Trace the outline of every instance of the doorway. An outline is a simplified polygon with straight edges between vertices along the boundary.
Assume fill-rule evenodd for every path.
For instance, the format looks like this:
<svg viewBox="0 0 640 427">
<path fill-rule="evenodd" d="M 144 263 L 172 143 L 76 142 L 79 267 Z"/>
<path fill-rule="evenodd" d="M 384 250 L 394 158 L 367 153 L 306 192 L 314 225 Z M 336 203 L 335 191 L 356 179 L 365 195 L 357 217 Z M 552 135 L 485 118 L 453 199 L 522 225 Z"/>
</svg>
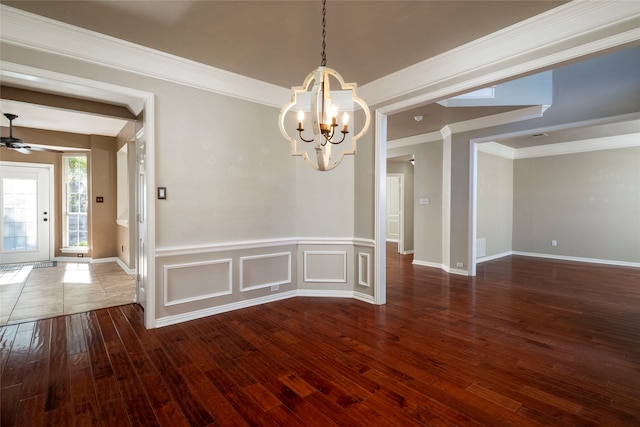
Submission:
<svg viewBox="0 0 640 427">
<path fill-rule="evenodd" d="M 22 263 L 51 260 L 52 251 L 53 221 L 52 201 L 53 165 L 6 162 L 1 162 L 0 179 L 2 189 L 0 193 L 0 207 L 3 213 L 3 219 L 0 224 L 1 254 L 2 264 L 17 263 Z"/>
<path fill-rule="evenodd" d="M 386 228 L 387 232 L 386 239 L 387 242 L 397 242 L 398 253 L 404 253 L 404 196 L 404 174 L 387 174 L 387 220 Z"/>
</svg>

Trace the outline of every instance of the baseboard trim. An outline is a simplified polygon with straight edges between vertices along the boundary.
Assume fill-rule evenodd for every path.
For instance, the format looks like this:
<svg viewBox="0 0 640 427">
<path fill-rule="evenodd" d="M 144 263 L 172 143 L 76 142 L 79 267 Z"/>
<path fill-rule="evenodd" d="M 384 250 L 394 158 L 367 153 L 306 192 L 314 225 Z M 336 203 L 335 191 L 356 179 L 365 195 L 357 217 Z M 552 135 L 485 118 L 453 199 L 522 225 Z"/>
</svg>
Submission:
<svg viewBox="0 0 640 427">
<path fill-rule="evenodd" d="M 297 296 L 297 292 L 294 290 L 263 297 L 226 304 L 201 310 L 193 311 L 176 315 L 157 318 L 155 324 L 156 327 L 160 327 L 167 326 L 214 315 L 254 306 L 291 298 Z"/>
<path fill-rule="evenodd" d="M 579 257 L 550 254 L 516 251 L 509 251 L 498 254 L 484 257 L 476 259 L 477 264 L 513 255 L 531 257 L 550 259 L 565 261 L 600 264 L 624 267 L 640 268 L 640 262 L 631 262 L 616 260 L 612 260 L 592 258 Z"/>
<path fill-rule="evenodd" d="M 552 259 L 566 261 L 570 261 L 586 263 L 590 263 L 610 265 L 616 266 L 627 267 L 640 268 L 640 262 L 631 262 L 615 260 L 609 260 L 603 259 L 591 258 L 568 256 L 557 255 L 553 254 L 533 253 L 529 252 L 513 251 L 511 255 L 534 257 Z"/>
</svg>

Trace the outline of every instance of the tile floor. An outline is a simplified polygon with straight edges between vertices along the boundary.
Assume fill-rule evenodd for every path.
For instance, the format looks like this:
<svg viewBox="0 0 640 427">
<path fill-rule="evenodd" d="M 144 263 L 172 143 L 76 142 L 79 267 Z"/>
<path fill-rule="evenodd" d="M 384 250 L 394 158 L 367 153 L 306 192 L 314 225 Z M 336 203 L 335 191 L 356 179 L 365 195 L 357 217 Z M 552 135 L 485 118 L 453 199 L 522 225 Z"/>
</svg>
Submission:
<svg viewBox="0 0 640 427">
<path fill-rule="evenodd" d="M 126 274 L 117 263 L 74 263 L 58 262 L 58 266 L 34 269 L 30 267 L 12 271 L 0 272 L 0 325 L 25 322 L 37 319 L 48 318 L 66 314 L 77 313 L 107 307 L 131 303 L 135 298 L 135 275 Z"/>
</svg>

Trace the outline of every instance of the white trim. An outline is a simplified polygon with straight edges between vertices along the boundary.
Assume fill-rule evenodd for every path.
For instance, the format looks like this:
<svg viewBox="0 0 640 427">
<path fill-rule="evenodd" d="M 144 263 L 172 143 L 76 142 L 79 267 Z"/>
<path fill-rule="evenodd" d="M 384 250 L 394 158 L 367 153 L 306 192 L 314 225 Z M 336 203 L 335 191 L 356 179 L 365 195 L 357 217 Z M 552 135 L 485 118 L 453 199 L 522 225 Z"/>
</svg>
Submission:
<svg viewBox="0 0 640 427">
<path fill-rule="evenodd" d="M 441 263 L 432 262 L 419 260 L 413 259 L 412 264 L 426 267 L 430 267 L 439 269 L 444 270 L 445 266 Z"/>
<path fill-rule="evenodd" d="M 621 148 L 636 147 L 640 147 L 640 132 L 634 134 L 613 136 L 560 143 L 528 147 L 515 150 L 515 155 L 514 159 L 522 159 L 571 154 Z"/>
<path fill-rule="evenodd" d="M 370 273 L 371 271 L 369 254 L 360 252 L 358 255 L 358 285 L 368 287 L 370 287 Z M 362 281 L 363 273 L 363 264 L 367 265 L 366 266 L 366 275 L 367 281 Z"/>
<path fill-rule="evenodd" d="M 387 141 L 387 154 L 390 150 L 405 147 L 426 143 L 433 142 L 442 141 L 442 131 L 435 131 L 428 133 Z"/>
<path fill-rule="evenodd" d="M 85 246 L 80 246 L 82 247 L 63 247 L 58 250 L 62 253 L 80 253 L 85 254 L 89 252 L 89 248 Z"/>
<path fill-rule="evenodd" d="M 2 41 L 9 44 L 81 60 L 115 69 L 122 70 L 228 96 L 278 108 L 285 104 L 289 98 L 290 90 L 271 84 L 203 64 L 95 32 L 40 16 L 4 5 L 0 5 L 0 26 L 2 30 Z"/>
<path fill-rule="evenodd" d="M 284 238 L 280 239 L 272 239 L 219 243 L 215 243 L 203 245 L 195 245 L 168 247 L 162 247 L 156 248 L 156 257 L 160 258 L 163 257 L 198 254 L 225 251 L 229 251 L 244 250 L 256 248 L 262 248 L 278 246 L 295 245 L 299 244 L 297 239 Z"/>
<path fill-rule="evenodd" d="M 296 245 L 299 246 L 306 245 L 355 246 L 374 247 L 374 242 L 368 239 L 354 238 L 355 239 L 335 238 L 281 238 L 246 241 L 216 243 L 200 245 L 193 245 L 178 247 L 161 247 L 156 249 L 156 258 L 176 256 L 228 251 L 247 250 L 261 248 Z"/>
<path fill-rule="evenodd" d="M 297 296 L 297 291 L 289 291 L 280 293 L 269 295 L 263 297 L 226 304 L 201 310 L 193 311 L 176 315 L 167 316 L 156 319 L 155 326 L 158 327 L 162 327 L 210 316 L 213 315 L 264 304 Z"/>
<path fill-rule="evenodd" d="M 476 275 L 477 260 L 476 262 L 477 252 L 477 180 L 478 144 L 471 142 L 469 146 L 470 153 L 469 164 L 470 171 L 469 176 L 469 229 L 468 239 L 469 251 L 467 264 L 469 267 L 469 272 L 472 277 Z"/>
<path fill-rule="evenodd" d="M 279 252 L 281 253 L 261 254 L 262 255 L 244 256 L 239 258 L 239 274 L 240 292 L 244 292 L 269 287 L 276 285 L 292 283 L 292 256 L 291 252 Z M 244 285 L 244 261 L 248 260 L 282 257 L 283 256 L 287 256 L 287 278 L 279 281 L 262 283 L 246 287 Z"/>
<path fill-rule="evenodd" d="M 88 263 L 101 262 L 99 261 L 94 261 L 92 258 L 88 257 L 65 257 L 57 256 L 52 259 L 52 260 L 60 262 L 75 263 Z M 110 262 L 108 261 L 102 261 L 105 262 Z"/>
<path fill-rule="evenodd" d="M 485 143 L 473 143 L 471 144 L 477 146 L 477 152 L 480 152 L 512 160 L 515 158 L 516 149 L 501 144 L 496 142 L 487 142 Z"/>
<path fill-rule="evenodd" d="M 508 251 L 497 254 L 477 258 L 476 261 L 477 264 L 485 262 L 490 261 L 508 256 L 513 255 L 513 251 Z"/>
<path fill-rule="evenodd" d="M 447 125 L 451 134 L 455 134 L 480 129 L 508 124 L 542 117 L 544 113 L 549 107 L 549 105 L 539 105 L 521 109 L 509 111 L 484 117 L 448 124 Z"/>
<path fill-rule="evenodd" d="M 353 298 L 360 301 L 371 304 L 376 304 L 375 299 L 373 296 L 356 291 L 354 291 L 353 294 Z"/>
<path fill-rule="evenodd" d="M 347 283 L 347 251 L 303 251 L 303 282 L 324 283 Z M 307 269 L 308 263 L 307 255 L 342 255 L 343 262 L 342 273 L 342 278 L 338 279 L 318 278 L 309 277 Z"/>
<path fill-rule="evenodd" d="M 386 235 L 386 184 L 387 162 L 386 158 L 387 146 L 387 115 L 380 110 L 377 109 L 375 119 L 375 131 L 374 138 L 375 150 L 374 157 L 375 161 L 374 182 L 374 231 L 375 251 L 374 274 L 374 300 L 376 305 L 381 305 L 386 303 L 386 245 L 385 241 Z"/>
<path fill-rule="evenodd" d="M 120 258 L 115 257 L 115 261 L 121 268 L 125 273 L 130 275 L 134 275 L 138 272 L 137 271 L 134 267 L 133 269 L 128 267 Z"/>
<path fill-rule="evenodd" d="M 318 290 L 316 289 L 312 290 L 302 289 L 298 289 L 297 296 L 304 297 L 312 297 L 335 298 L 354 298 L 354 292 L 350 290 Z"/>
<path fill-rule="evenodd" d="M 387 102 L 420 90 L 430 90 L 438 85 L 440 89 L 395 104 L 403 111 L 421 103 L 427 103 L 446 98 L 452 95 L 483 87 L 532 70 L 545 68 L 566 60 L 574 59 L 612 47 L 636 41 L 640 38 L 640 28 L 636 25 L 627 25 L 640 17 L 640 3 L 631 1 L 613 2 L 587 1 L 572 1 L 451 50 L 361 86 L 360 94 L 371 105 Z M 580 44 L 579 38 L 599 33 L 614 35 Z M 514 64 L 514 58 L 534 58 L 535 59 Z M 570 47 L 561 49 L 566 42 L 572 43 Z"/>
<path fill-rule="evenodd" d="M 375 241 L 372 239 L 354 238 L 353 241 L 353 245 L 355 246 L 374 247 L 375 247 Z"/>
<path fill-rule="evenodd" d="M 433 142 L 442 141 L 445 137 L 453 134 L 491 127 L 542 117 L 548 106 L 533 106 L 527 108 L 515 110 L 484 117 L 448 124 L 438 131 L 398 139 L 387 142 L 387 151 L 394 149 L 426 143 Z"/>
<path fill-rule="evenodd" d="M 166 307 L 191 302 L 218 297 L 221 296 L 233 294 L 232 285 L 232 259 L 220 259 L 218 260 L 175 264 L 163 265 L 163 305 Z M 168 291 L 169 289 L 168 274 L 171 270 L 175 270 L 185 268 L 190 268 L 203 266 L 225 264 L 227 264 L 228 281 L 226 290 L 212 293 L 199 295 L 191 297 L 175 300 L 168 300 Z"/>
<path fill-rule="evenodd" d="M 632 262 L 616 260 L 612 260 L 592 258 L 568 256 L 549 254 L 518 251 L 508 251 L 502 253 L 481 258 L 477 260 L 478 263 L 491 261 L 497 259 L 508 256 L 520 256 L 541 258 L 565 261 L 600 264 L 624 267 L 640 268 L 640 262 Z"/>
<path fill-rule="evenodd" d="M 443 137 L 443 141 L 442 176 L 442 202 L 441 241 L 441 258 L 445 270 L 450 266 L 451 260 L 451 210 L 451 204 L 452 200 L 451 193 L 451 182 L 452 176 L 451 172 L 452 154 L 452 141 L 450 135 Z M 449 129 L 446 126 L 442 129 Z"/>
</svg>

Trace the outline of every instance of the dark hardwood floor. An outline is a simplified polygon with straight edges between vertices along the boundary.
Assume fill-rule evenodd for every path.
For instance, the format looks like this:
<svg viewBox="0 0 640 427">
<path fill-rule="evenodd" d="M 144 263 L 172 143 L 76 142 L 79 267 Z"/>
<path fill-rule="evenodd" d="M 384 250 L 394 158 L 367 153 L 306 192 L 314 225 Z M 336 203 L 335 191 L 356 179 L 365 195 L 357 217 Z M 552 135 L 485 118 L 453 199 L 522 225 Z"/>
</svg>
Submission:
<svg viewBox="0 0 640 427">
<path fill-rule="evenodd" d="M 129 305 L 2 327 L 0 331 L 1 361 L 1 426 L 101 425 L 224 426 L 370 426 L 451 425 L 640 426 L 640 270 L 536 259 L 513 256 L 481 264 L 476 279 L 451 275 L 436 269 L 411 265 L 411 257 L 397 255 L 391 247 L 388 256 L 388 303 L 382 307 L 348 299 L 294 298 L 154 330 L 143 329 L 139 306 Z"/>
</svg>

